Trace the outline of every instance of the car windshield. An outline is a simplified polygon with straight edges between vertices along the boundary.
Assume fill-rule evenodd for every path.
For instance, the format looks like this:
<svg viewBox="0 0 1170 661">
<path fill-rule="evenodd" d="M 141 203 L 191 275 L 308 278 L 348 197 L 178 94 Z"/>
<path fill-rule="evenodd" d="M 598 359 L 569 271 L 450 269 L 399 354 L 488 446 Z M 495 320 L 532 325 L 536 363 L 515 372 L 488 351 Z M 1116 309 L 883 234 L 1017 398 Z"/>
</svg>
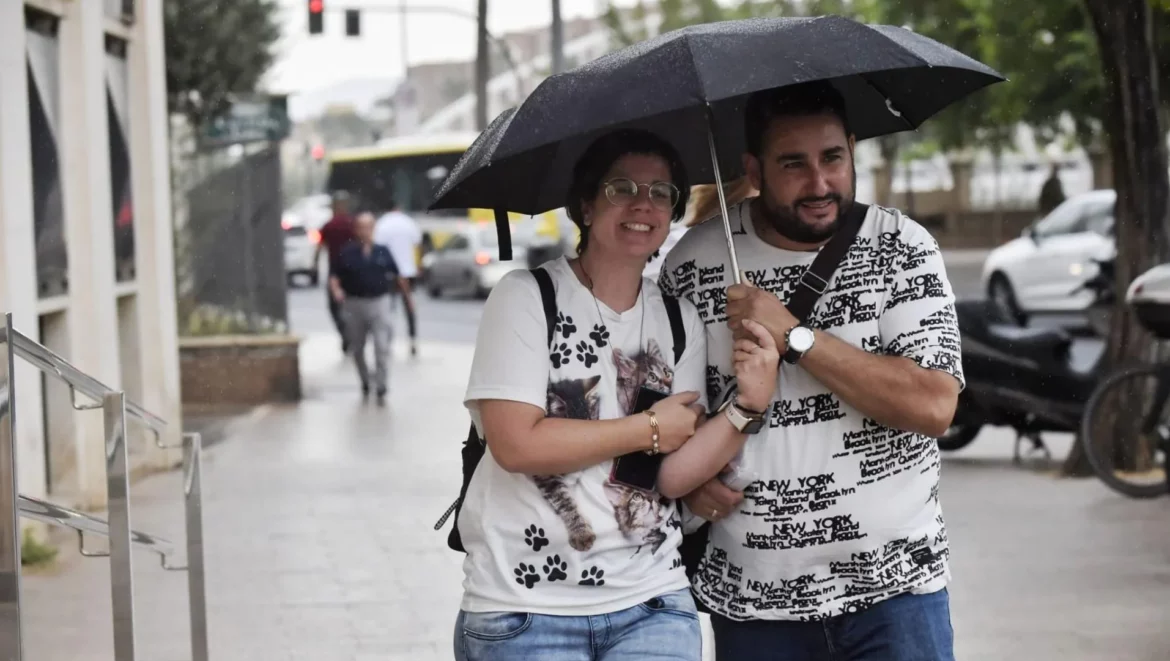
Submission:
<svg viewBox="0 0 1170 661">
<path fill-rule="evenodd" d="M 1051 212 L 1036 224 L 1035 231 L 1038 236 L 1049 236 L 1068 233 L 1076 230 L 1077 225 L 1084 213 L 1084 204 L 1076 200 L 1067 200 Z"/>
</svg>

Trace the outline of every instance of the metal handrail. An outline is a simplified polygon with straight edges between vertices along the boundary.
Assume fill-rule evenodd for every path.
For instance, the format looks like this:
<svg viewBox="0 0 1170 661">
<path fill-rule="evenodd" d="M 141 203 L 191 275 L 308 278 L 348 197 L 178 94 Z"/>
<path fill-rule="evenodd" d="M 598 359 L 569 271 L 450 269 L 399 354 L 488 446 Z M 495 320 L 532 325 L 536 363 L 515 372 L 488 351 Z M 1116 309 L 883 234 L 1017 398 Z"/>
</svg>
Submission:
<svg viewBox="0 0 1170 661">
<path fill-rule="evenodd" d="M 107 521 L 98 517 L 39 499 L 21 494 L 18 498 L 20 511 L 23 516 L 46 523 L 74 529 L 81 535 L 88 532 L 106 537 L 110 536 L 109 525 Z M 165 562 L 175 551 L 173 543 L 166 539 L 152 534 L 131 530 L 131 542 L 147 551 L 157 554 L 161 557 L 164 567 L 169 568 Z M 89 557 L 103 557 L 107 554 L 89 552 L 85 550 L 82 536 L 81 547 L 82 555 Z"/>
<path fill-rule="evenodd" d="M 95 401 L 100 403 L 105 395 L 119 392 L 81 371 L 59 355 L 16 330 L 11 329 L 12 345 L 20 357 L 44 372 L 56 375 L 73 390 L 79 392 Z M 162 418 L 149 412 L 128 398 L 125 403 L 127 413 L 138 420 L 157 435 L 165 431 L 167 424 Z M 0 327 L 0 344 L 4 344 L 9 332 L 9 327 Z"/>
<path fill-rule="evenodd" d="M 115 661 L 134 661 L 136 644 L 134 630 L 134 598 L 131 548 L 137 546 L 159 555 L 163 569 L 187 571 L 192 657 L 194 661 L 208 661 L 208 652 L 202 518 L 202 439 L 198 433 L 182 434 L 182 444 L 167 446 L 161 440 L 168 423 L 76 367 L 47 348 L 15 330 L 10 312 L 0 332 L 0 341 L 6 345 L 8 383 L 0 383 L 0 420 L 7 416 L 7 439 L 0 433 L 0 535 L 0 660 L 13 661 L 24 659 L 21 626 L 19 516 L 77 530 L 81 555 L 109 557 Z M 104 422 L 107 502 L 107 520 L 18 493 L 16 453 L 15 358 L 19 357 L 46 374 L 60 379 L 69 386 L 74 410 L 102 410 Z M 128 416 L 139 421 L 154 433 L 155 443 L 159 448 L 182 447 L 183 490 L 185 507 L 187 565 L 174 567 L 167 562 L 175 550 L 173 544 L 162 537 L 130 529 L 129 462 L 125 425 Z M 109 552 L 88 552 L 84 546 L 85 532 L 103 535 L 109 539 Z M 78 405 L 76 398 L 77 391 L 98 403 Z"/>
</svg>

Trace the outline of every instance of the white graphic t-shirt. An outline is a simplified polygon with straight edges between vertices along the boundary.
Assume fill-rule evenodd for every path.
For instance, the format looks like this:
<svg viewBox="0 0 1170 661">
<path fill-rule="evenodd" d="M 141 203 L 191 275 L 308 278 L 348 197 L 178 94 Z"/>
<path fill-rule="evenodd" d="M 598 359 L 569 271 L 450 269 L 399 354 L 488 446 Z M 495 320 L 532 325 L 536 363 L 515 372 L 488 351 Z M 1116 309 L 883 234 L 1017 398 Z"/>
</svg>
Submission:
<svg viewBox="0 0 1170 661">
<path fill-rule="evenodd" d="M 469 611 L 516 611 L 560 615 L 594 615 L 620 610 L 688 585 L 677 548 L 682 538 L 677 504 L 654 493 L 614 484 L 609 480 L 612 460 L 568 475 L 534 476 L 505 472 L 493 458 L 489 447 L 470 482 L 457 525 L 466 549 L 463 609 Z M 545 409 L 547 416 L 580 419 L 612 419 L 626 416 L 642 384 L 663 392 L 697 391 L 704 406 L 706 355 L 704 328 L 693 304 L 679 300 L 688 346 L 675 367 L 672 334 L 661 292 L 651 279 L 643 279 L 642 293 L 633 308 L 619 314 L 597 300 L 577 278 L 564 257 L 544 264 L 554 283 L 559 314 L 552 347 L 547 343 L 547 328 L 538 286 L 532 274 L 522 269 L 508 274 L 494 288 L 484 308 L 465 402 L 482 437 L 477 399 L 502 399 L 528 403 Z M 647 417 L 647 444 L 652 430 Z"/>
<path fill-rule="evenodd" d="M 745 469 L 756 475 L 737 511 L 713 525 L 707 551 L 693 582 L 697 597 L 713 611 L 731 619 L 811 620 L 851 612 L 901 592 L 934 592 L 949 581 L 947 538 L 938 493 L 940 454 L 934 438 L 884 427 L 847 404 L 799 366 L 782 362 L 776 398 L 769 410 L 767 426 L 744 444 Z M 959 337 L 951 290 L 937 243 L 923 227 L 896 211 L 871 205 L 856 240 L 810 314 L 810 325 L 871 353 L 909 357 L 922 366 L 951 373 L 963 385 Z M 693 301 L 707 326 L 708 401 L 719 402 L 733 381 L 732 336 L 726 322 L 726 288 L 733 283 L 722 223 L 717 217 L 690 230 L 668 255 L 660 281 L 663 290 Z M 752 226 L 750 200 L 729 209 L 740 268 L 755 285 L 787 301 L 817 253 L 781 250 L 760 240 Z"/>
</svg>

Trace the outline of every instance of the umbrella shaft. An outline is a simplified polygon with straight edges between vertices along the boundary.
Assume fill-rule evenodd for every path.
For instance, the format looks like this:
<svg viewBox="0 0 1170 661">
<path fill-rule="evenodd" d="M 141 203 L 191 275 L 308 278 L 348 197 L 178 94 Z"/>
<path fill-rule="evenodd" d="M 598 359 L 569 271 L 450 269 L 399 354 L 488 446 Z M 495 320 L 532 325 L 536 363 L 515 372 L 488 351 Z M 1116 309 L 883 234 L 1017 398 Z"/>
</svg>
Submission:
<svg viewBox="0 0 1170 661">
<path fill-rule="evenodd" d="M 721 174 L 718 162 L 718 154 L 714 134 L 714 119 L 713 114 L 708 106 L 708 140 L 711 156 L 717 194 L 720 206 L 726 242 L 728 247 L 733 280 L 734 284 L 741 284 L 741 276 L 732 233 Z"/>
</svg>

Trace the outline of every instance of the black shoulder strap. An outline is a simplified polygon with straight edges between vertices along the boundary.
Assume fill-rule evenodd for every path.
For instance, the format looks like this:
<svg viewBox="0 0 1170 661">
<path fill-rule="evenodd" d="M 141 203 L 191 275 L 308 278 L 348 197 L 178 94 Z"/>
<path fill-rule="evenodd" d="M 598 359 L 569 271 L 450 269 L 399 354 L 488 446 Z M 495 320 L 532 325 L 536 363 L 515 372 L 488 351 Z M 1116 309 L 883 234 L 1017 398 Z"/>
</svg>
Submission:
<svg viewBox="0 0 1170 661">
<path fill-rule="evenodd" d="M 680 360 L 685 349 L 686 339 L 686 334 L 682 319 L 679 301 L 676 297 L 662 293 L 672 333 L 674 364 L 677 365 Z"/>
<path fill-rule="evenodd" d="M 546 320 L 547 334 L 547 344 L 552 346 L 557 318 L 557 309 L 554 286 L 551 277 L 545 269 L 538 267 L 530 270 L 537 282 L 540 289 L 541 297 Z"/>
<path fill-rule="evenodd" d="M 814 261 L 802 276 L 799 285 L 788 300 L 787 308 L 800 322 L 804 323 L 820 295 L 824 293 L 836 269 L 848 251 L 858 233 L 870 206 L 855 201 L 842 220 L 841 227 L 821 250 Z"/>
</svg>

